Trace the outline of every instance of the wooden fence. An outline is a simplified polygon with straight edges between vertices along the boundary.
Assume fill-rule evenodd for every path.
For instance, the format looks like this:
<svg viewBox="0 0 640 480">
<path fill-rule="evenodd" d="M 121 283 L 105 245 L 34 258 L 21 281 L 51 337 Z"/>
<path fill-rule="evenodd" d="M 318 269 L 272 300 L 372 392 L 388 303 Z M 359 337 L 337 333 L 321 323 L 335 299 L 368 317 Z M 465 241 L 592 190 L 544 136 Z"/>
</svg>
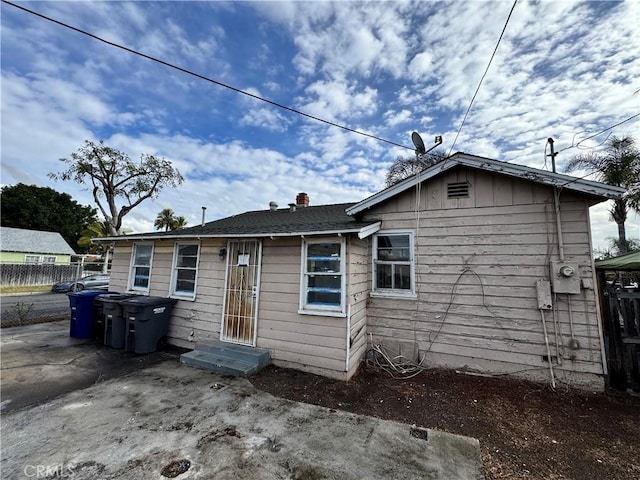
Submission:
<svg viewBox="0 0 640 480">
<path fill-rule="evenodd" d="M 602 295 L 602 308 L 604 328 L 605 342 L 609 371 L 609 387 L 624 390 L 631 387 L 634 391 L 640 391 L 640 291 L 627 289 L 606 282 L 603 275 L 600 280 L 600 291 Z"/>
</svg>

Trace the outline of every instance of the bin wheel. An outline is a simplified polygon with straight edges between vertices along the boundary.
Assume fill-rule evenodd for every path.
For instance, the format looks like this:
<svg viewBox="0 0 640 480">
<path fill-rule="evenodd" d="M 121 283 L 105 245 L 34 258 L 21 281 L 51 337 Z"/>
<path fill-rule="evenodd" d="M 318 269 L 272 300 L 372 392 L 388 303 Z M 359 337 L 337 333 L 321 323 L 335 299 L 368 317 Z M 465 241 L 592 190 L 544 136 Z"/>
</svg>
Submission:
<svg viewBox="0 0 640 480">
<path fill-rule="evenodd" d="M 84 287 L 82 284 L 78 283 L 76 284 L 74 284 L 72 288 L 72 291 L 77 292 L 83 291 Z"/>
</svg>

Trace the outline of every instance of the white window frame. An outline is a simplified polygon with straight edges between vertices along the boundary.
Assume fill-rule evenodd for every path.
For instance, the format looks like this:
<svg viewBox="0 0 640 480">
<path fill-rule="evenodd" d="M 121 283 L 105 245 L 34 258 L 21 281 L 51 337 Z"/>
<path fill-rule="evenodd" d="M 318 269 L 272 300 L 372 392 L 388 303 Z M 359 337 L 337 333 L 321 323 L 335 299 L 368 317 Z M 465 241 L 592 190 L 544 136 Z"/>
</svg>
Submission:
<svg viewBox="0 0 640 480">
<path fill-rule="evenodd" d="M 185 299 L 190 300 L 194 300 L 196 296 L 199 264 L 201 248 L 200 242 L 186 241 L 184 242 L 176 242 L 174 245 L 174 251 L 172 265 L 172 271 L 169 296 L 173 298 Z M 193 245 L 197 246 L 196 264 L 195 267 L 179 267 L 177 264 L 179 256 L 178 253 L 180 247 L 191 246 Z M 195 272 L 194 285 L 193 292 L 181 291 L 176 290 L 176 285 L 178 277 L 178 272 L 181 270 L 191 270 Z"/>
<path fill-rule="evenodd" d="M 24 263 L 27 264 L 40 264 L 41 262 L 41 255 L 25 254 L 24 259 Z"/>
<path fill-rule="evenodd" d="M 57 257 L 56 256 L 46 255 L 48 256 L 43 256 L 42 261 L 43 264 L 51 265 L 55 265 L 57 261 Z"/>
<path fill-rule="evenodd" d="M 153 242 L 134 242 L 132 249 L 129 271 L 128 290 L 137 292 L 148 293 L 150 289 L 152 272 L 152 267 L 155 247 Z M 146 265 L 138 265 L 134 264 L 135 259 L 136 255 L 136 251 L 138 246 L 151 246 L 151 253 L 148 267 L 149 271 L 148 283 L 146 287 L 140 287 L 134 285 L 135 273 L 135 268 L 140 267 L 146 267 Z"/>
<path fill-rule="evenodd" d="M 372 285 L 371 296 L 378 296 L 402 298 L 416 298 L 415 285 L 415 247 L 414 232 L 409 230 L 382 230 L 374 233 L 372 244 Z M 377 288 L 377 267 L 378 263 L 385 264 L 405 264 L 409 263 L 410 267 L 410 289 Z M 401 235 L 409 235 L 409 262 L 378 261 L 378 238 L 381 236 L 398 236 Z"/>
<path fill-rule="evenodd" d="M 324 238 L 302 239 L 301 252 L 301 269 L 300 290 L 299 309 L 298 313 L 302 314 L 339 317 L 345 317 L 346 291 L 346 243 L 344 237 L 322 237 Z M 335 243 L 340 245 L 340 270 L 339 274 L 341 278 L 341 286 L 340 305 L 336 306 L 327 305 L 307 304 L 307 294 L 308 282 L 310 275 L 320 274 L 316 272 L 307 272 L 307 256 L 308 246 L 321 243 Z M 335 271 L 332 275 L 336 275 Z"/>
</svg>

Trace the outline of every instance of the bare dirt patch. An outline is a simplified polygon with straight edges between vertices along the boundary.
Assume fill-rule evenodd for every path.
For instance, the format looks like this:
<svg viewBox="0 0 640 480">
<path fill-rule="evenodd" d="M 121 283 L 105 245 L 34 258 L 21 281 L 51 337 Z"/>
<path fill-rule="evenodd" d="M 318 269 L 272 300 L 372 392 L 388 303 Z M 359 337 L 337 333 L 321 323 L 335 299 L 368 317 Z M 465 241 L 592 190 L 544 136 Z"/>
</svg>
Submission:
<svg viewBox="0 0 640 480">
<path fill-rule="evenodd" d="M 484 474 L 487 480 L 502 479 L 586 479 L 626 480 L 640 477 L 640 397 L 617 391 L 594 393 L 569 389 L 552 390 L 547 385 L 507 378 L 491 378 L 465 375 L 446 370 L 428 370 L 408 380 L 394 379 L 384 372 L 366 366 L 348 383 L 297 371 L 270 366 L 250 380 L 257 388 L 284 398 L 410 424 L 480 439 Z"/>
</svg>

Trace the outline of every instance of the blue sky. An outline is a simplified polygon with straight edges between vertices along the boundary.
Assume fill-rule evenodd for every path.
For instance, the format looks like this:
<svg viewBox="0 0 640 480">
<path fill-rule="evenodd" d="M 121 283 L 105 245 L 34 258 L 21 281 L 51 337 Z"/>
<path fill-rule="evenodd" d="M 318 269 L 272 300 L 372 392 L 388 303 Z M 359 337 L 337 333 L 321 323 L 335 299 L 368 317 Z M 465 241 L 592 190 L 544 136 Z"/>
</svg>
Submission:
<svg viewBox="0 0 640 480">
<path fill-rule="evenodd" d="M 134 232 L 151 231 L 157 212 L 166 207 L 186 217 L 189 225 L 199 224 L 203 206 L 207 206 L 207 221 L 248 210 L 266 209 L 272 200 L 286 207 L 300 190 L 309 193 L 313 205 L 359 200 L 383 188 L 385 171 L 398 155 L 412 155 L 412 151 L 319 123 L 117 49 L 4 4 L 1 5 L 2 93 L 2 186 L 21 182 L 65 191 L 82 204 L 92 204 L 90 193 L 77 184 L 51 181 L 46 174 L 63 169 L 58 159 L 69 156 L 87 140 L 101 140 L 137 159 L 143 152 L 169 158 L 187 179 L 179 189 L 163 191 L 157 200 L 146 201 L 125 217 L 125 229 Z M 314 115 L 410 147 L 412 130 L 420 132 L 428 146 L 436 135 L 443 135 L 445 151 L 450 151 L 466 110 L 495 47 L 513 1 L 459 1 L 379 2 L 18 2 L 25 7 L 136 50 L 245 91 Z M 543 169 L 546 138 L 553 137 L 559 151 L 640 111 L 640 33 L 640 2 L 518 1 L 498 51 L 453 149 Z M 604 204 L 591 210 L 595 247 L 603 247 L 617 233 Z M 574 154 L 600 149 L 609 132 L 567 149 L 556 158 L 560 172 Z M 609 131 L 618 136 L 630 134 L 640 141 L 639 117 Z M 627 224 L 629 237 L 640 237 L 640 220 L 632 214 Z"/>
</svg>

